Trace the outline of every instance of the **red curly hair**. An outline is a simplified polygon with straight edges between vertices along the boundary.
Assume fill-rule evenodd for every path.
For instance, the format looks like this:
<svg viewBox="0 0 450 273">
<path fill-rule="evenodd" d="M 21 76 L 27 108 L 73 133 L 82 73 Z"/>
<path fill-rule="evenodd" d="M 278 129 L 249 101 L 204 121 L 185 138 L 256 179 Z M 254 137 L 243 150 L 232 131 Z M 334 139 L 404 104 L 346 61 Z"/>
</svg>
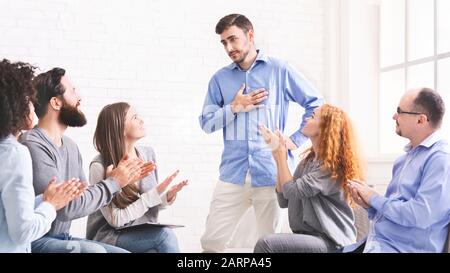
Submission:
<svg viewBox="0 0 450 273">
<path fill-rule="evenodd" d="M 363 169 L 356 143 L 356 139 L 350 119 L 346 113 L 341 109 L 335 106 L 328 104 L 324 104 L 320 109 L 320 125 L 319 144 L 317 158 L 323 163 L 323 169 L 331 172 L 331 177 L 341 184 L 344 191 L 345 197 L 348 203 L 354 205 L 348 188 L 348 180 L 355 180 L 364 181 Z M 317 156 L 312 148 L 306 151 L 305 163 Z"/>
</svg>

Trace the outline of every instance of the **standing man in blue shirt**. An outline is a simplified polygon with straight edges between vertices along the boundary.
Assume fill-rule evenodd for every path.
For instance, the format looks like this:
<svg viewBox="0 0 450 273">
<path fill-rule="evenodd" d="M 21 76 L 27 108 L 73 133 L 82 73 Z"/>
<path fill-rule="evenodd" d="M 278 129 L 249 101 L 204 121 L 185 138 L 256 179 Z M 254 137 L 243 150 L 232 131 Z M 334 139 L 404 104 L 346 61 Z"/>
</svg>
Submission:
<svg viewBox="0 0 450 273">
<path fill-rule="evenodd" d="M 271 154 L 271 150 L 265 143 L 258 130 L 258 124 L 264 124 L 267 128 L 284 130 L 290 101 L 298 103 L 306 109 L 302 120 L 311 116 L 315 108 L 323 104 L 322 97 L 305 77 L 284 61 L 267 56 L 255 48 L 253 24 L 244 16 L 239 14 L 231 14 L 222 18 L 215 27 L 226 52 L 234 62 L 216 72 L 210 81 L 201 116 L 199 118 L 201 127 L 207 134 L 223 129 L 224 148 L 220 169 L 220 177 L 215 189 L 206 223 L 206 229 L 201 241 L 203 250 L 207 252 L 223 252 L 239 220 L 249 207 L 253 206 L 256 215 L 258 235 L 262 236 L 276 232 L 279 216 L 279 211 L 275 191 L 277 177 L 276 166 Z M 304 124 L 304 120 L 299 128 L 288 140 L 289 149 L 294 150 L 308 140 L 300 131 Z"/>
<path fill-rule="evenodd" d="M 438 93 L 427 88 L 408 91 L 401 100 L 396 113 L 393 117 L 397 125 L 396 130 L 397 134 L 410 140 L 409 144 L 405 147 L 406 154 L 397 159 L 394 165 L 392 179 L 384 197 L 378 194 L 365 184 L 351 182 L 352 196 L 357 203 L 368 210 L 369 217 L 371 221 L 368 237 L 357 244 L 345 247 L 343 252 L 443 252 L 444 245 L 447 237 L 450 219 L 450 147 L 439 131 L 445 111 L 444 102 Z"/>
</svg>

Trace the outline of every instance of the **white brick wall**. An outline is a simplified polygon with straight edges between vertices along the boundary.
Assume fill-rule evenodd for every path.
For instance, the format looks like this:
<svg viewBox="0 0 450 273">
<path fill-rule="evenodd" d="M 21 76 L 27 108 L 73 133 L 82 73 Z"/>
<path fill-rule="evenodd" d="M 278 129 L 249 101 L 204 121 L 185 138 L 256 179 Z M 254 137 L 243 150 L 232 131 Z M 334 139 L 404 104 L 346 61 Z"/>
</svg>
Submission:
<svg viewBox="0 0 450 273">
<path fill-rule="evenodd" d="M 326 70 L 324 56 L 324 13 L 326 0 L 283 0 L 279 1 L 259 0 L 237 1 L 199 0 L 189 1 L 175 0 L 129 1 L 83 0 L 77 1 L 59 0 L 0 0 L 0 58 L 30 62 L 38 66 L 44 71 L 56 66 L 65 68 L 70 78 L 82 95 L 82 108 L 88 118 L 88 125 L 80 129 L 69 129 L 67 133 L 77 142 L 83 155 L 85 172 L 94 154 L 92 139 L 98 112 L 107 103 L 126 101 L 136 107 L 146 122 L 147 136 L 141 143 L 151 145 L 156 149 L 160 176 L 164 177 L 177 168 L 181 169 L 180 178 L 190 178 L 190 185 L 178 196 L 177 201 L 172 207 L 161 213 L 161 220 L 186 224 L 186 228 L 177 230 L 182 252 L 200 251 L 199 239 L 203 231 L 213 187 L 218 177 L 218 169 L 222 146 L 221 133 L 207 135 L 199 128 L 198 119 L 209 80 L 213 73 L 230 62 L 224 51 L 214 30 L 215 25 L 222 16 L 234 12 L 243 13 L 251 19 L 255 27 L 257 45 L 268 54 L 288 60 L 309 77 L 324 94 Z M 298 125 L 301 111 L 300 107 L 292 107 L 288 128 L 291 133 Z M 75 235 L 84 236 L 84 220 L 77 220 L 72 230 Z"/>
</svg>

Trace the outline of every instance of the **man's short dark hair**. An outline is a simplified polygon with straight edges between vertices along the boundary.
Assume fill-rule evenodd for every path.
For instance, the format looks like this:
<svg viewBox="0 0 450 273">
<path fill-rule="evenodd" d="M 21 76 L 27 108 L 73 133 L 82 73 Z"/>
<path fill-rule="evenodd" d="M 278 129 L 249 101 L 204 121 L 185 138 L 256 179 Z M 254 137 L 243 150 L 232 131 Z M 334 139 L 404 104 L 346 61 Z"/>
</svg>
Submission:
<svg viewBox="0 0 450 273">
<path fill-rule="evenodd" d="M 235 26 L 241 29 L 246 33 L 250 30 L 253 30 L 253 26 L 249 19 L 243 15 L 239 14 L 231 14 L 222 18 L 217 24 L 215 30 L 216 34 L 221 34 L 227 29 L 232 26 Z"/>
<path fill-rule="evenodd" d="M 54 68 L 46 72 L 39 74 L 33 81 L 34 86 L 37 91 L 37 101 L 35 104 L 35 109 L 36 115 L 40 118 L 44 116 L 47 111 L 47 107 L 52 97 L 56 97 L 64 95 L 65 89 L 61 83 L 61 79 L 65 74 L 65 70 L 61 68 Z"/>
<path fill-rule="evenodd" d="M 8 60 L 4 59 L 0 62 L 0 139 L 3 139 L 11 134 L 14 135 L 19 134 L 21 130 L 26 129 L 30 112 L 29 105 L 29 101 L 34 102 L 36 92 L 32 84 L 32 80 L 34 75 L 34 71 L 35 67 L 29 64 L 21 62 L 12 63 Z"/>
<path fill-rule="evenodd" d="M 433 127 L 436 128 L 440 127 L 442 123 L 443 117 L 445 113 L 445 106 L 442 98 L 439 93 L 432 89 L 428 88 L 422 88 L 417 96 L 414 101 L 414 106 L 416 111 L 419 111 L 425 113 Z"/>
</svg>

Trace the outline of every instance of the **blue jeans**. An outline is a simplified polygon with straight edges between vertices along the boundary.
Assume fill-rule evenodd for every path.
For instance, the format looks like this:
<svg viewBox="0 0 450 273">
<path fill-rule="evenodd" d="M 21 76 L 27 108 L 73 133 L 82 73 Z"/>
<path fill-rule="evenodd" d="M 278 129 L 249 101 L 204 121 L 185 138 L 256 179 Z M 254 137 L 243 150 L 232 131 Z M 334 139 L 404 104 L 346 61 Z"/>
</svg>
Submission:
<svg viewBox="0 0 450 273">
<path fill-rule="evenodd" d="M 127 250 L 134 253 L 148 253 L 152 252 L 165 253 L 178 253 L 179 249 L 178 242 L 175 234 L 171 229 L 166 227 L 161 227 L 148 226 L 144 227 L 134 228 L 130 229 L 121 231 L 116 243 L 116 246 Z"/>
<path fill-rule="evenodd" d="M 51 235 L 45 236 L 33 242 L 32 243 L 32 253 L 129 253 L 126 250 L 110 245 L 94 241 L 83 239 L 73 237 L 68 234 L 61 234 L 59 235 Z"/>
</svg>

